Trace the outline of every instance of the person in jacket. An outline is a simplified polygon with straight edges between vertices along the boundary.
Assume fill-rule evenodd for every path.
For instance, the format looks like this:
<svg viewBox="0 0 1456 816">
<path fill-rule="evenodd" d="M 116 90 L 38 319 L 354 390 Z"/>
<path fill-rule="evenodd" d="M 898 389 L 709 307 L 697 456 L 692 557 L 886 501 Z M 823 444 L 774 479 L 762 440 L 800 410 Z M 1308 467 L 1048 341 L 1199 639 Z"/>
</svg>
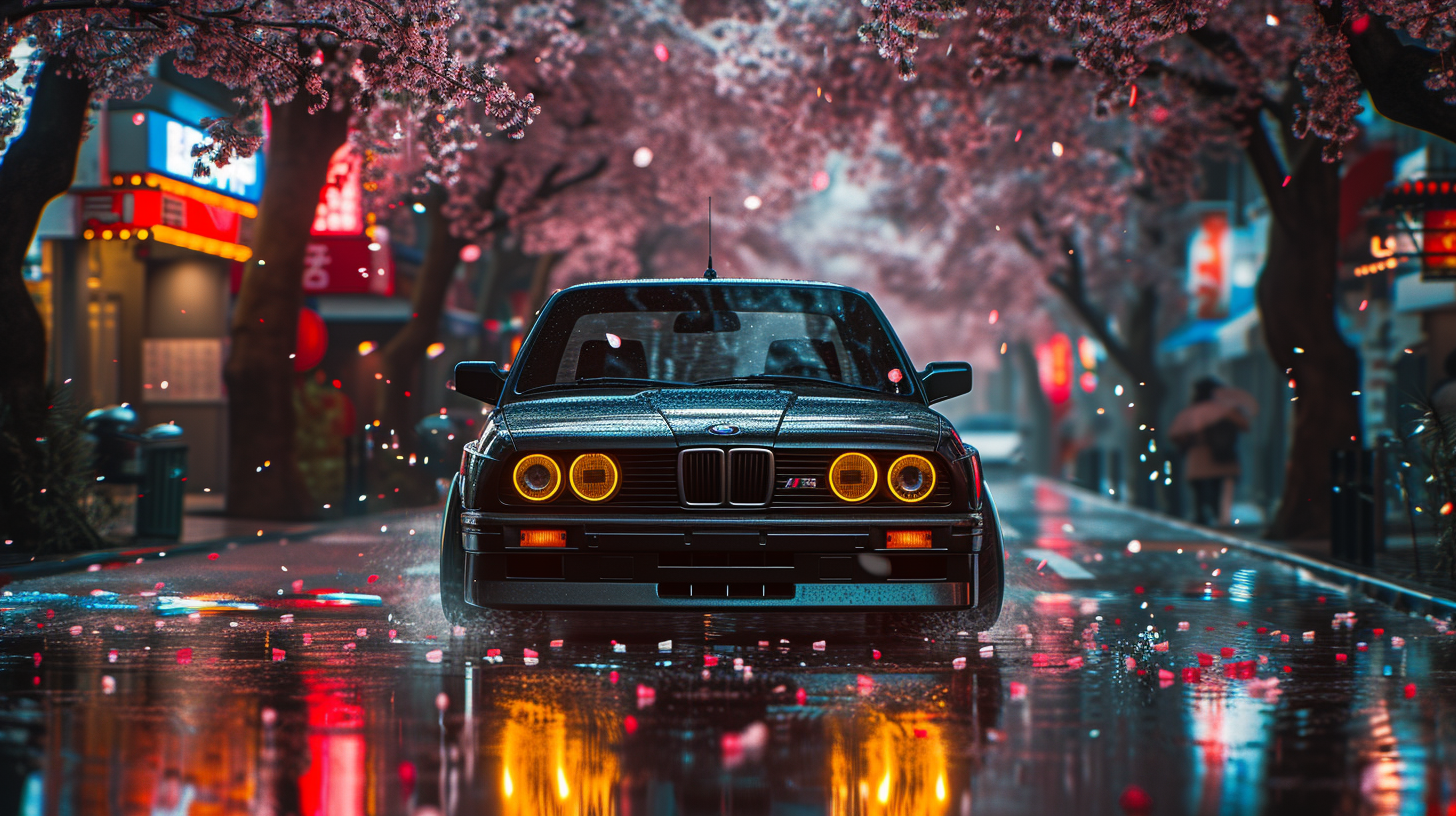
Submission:
<svg viewBox="0 0 1456 816">
<path fill-rule="evenodd" d="M 1194 384 L 1191 404 L 1176 416 L 1169 431 L 1169 437 L 1184 453 L 1184 476 L 1190 483 L 1194 497 L 1194 515 L 1196 523 L 1206 525 L 1213 521 L 1226 525 L 1230 522 L 1234 486 L 1241 472 L 1237 451 L 1238 435 L 1250 428 L 1249 412 L 1235 396 L 1236 389 L 1229 389 L 1213 377 L 1204 377 Z"/>
</svg>

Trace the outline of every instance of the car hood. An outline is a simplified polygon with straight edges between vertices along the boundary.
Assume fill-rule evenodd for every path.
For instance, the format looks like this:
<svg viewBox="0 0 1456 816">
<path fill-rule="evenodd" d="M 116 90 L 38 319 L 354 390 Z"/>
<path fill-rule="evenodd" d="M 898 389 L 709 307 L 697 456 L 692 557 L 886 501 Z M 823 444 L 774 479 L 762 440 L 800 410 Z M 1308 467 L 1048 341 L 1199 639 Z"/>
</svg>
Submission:
<svg viewBox="0 0 1456 816">
<path fill-rule="evenodd" d="M 531 449 L 567 449 L 579 447 L 639 447 L 709 445 L 817 446 L 837 444 L 871 448 L 906 446 L 932 448 L 937 444 L 944 422 L 938 413 L 916 403 L 871 397 L 802 395 L 779 389 L 704 388 L 651 390 L 633 394 L 578 394 L 535 399 L 503 405 L 500 412 L 516 446 Z M 730 434 L 713 434 L 709 428 L 729 425 L 737 431 Z"/>
</svg>

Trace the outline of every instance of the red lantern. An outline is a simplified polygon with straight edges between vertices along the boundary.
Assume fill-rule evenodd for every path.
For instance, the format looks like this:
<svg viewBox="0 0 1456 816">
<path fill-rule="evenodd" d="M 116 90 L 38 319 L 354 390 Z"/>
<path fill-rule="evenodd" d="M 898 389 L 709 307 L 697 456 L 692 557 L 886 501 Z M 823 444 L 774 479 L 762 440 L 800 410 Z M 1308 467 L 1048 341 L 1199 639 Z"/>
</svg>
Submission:
<svg viewBox="0 0 1456 816">
<path fill-rule="evenodd" d="M 294 372 L 304 372 L 317 366 L 324 356 L 327 346 L 327 329 L 323 318 L 316 312 L 307 308 L 301 308 L 299 314 L 294 364 Z"/>
</svg>

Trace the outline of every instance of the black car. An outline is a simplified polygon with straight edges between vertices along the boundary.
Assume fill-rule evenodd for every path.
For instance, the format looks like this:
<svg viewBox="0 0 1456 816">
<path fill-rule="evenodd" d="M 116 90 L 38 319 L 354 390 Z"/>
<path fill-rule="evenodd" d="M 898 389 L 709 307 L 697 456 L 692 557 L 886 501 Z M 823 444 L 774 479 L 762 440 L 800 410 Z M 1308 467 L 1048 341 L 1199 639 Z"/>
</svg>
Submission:
<svg viewBox="0 0 1456 816">
<path fill-rule="evenodd" d="M 972 370 L 966 363 L 932 363 L 917 373 L 877 305 L 863 291 L 814 281 L 702 280 L 592 282 L 561 290 L 548 300 L 509 371 L 491 362 L 460 362 L 455 369 L 455 390 L 494 406 L 478 438 L 467 445 L 446 506 L 440 568 L 442 606 L 456 625 L 505 610 L 804 609 L 959 613 L 961 627 L 987 628 L 999 616 L 1004 582 L 1002 536 L 977 455 L 929 405 L 970 391 Z"/>
</svg>

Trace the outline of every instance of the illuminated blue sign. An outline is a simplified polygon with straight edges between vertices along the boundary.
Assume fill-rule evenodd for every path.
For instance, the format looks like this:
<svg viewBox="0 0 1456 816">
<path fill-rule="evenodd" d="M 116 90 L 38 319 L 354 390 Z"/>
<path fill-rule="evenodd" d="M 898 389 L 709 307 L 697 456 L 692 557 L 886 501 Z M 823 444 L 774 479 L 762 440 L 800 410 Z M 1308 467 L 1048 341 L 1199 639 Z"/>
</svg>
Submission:
<svg viewBox="0 0 1456 816">
<path fill-rule="evenodd" d="M 151 171 L 229 196 L 252 202 L 259 201 L 263 187 L 263 164 L 261 152 L 246 158 L 236 158 L 225 167 L 213 167 L 210 177 L 197 177 L 193 175 L 195 160 L 191 153 L 194 146 L 208 142 L 210 138 L 204 131 L 173 118 L 149 110 L 145 113 L 147 140 L 147 166 Z"/>
</svg>

